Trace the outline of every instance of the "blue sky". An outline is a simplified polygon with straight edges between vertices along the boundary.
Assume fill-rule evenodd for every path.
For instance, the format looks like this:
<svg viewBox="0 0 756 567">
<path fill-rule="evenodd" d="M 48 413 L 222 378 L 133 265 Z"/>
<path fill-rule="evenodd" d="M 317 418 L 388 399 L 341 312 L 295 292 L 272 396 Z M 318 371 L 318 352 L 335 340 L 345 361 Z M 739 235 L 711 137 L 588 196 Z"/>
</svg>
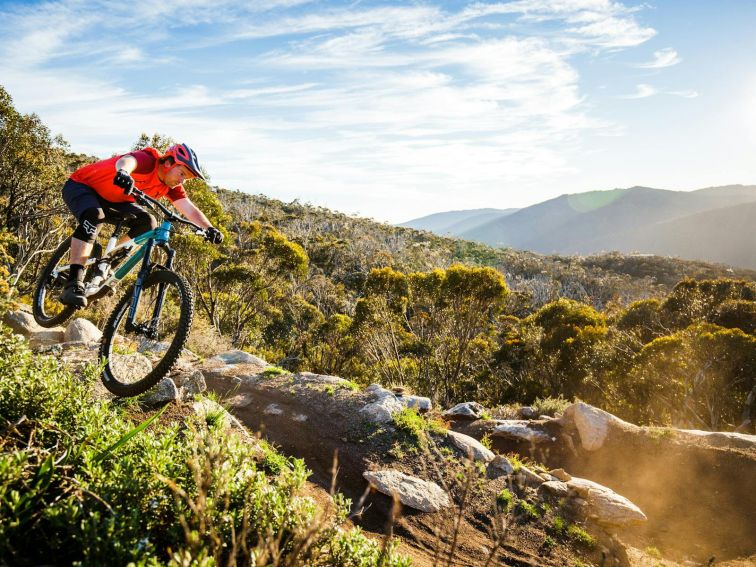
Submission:
<svg viewBox="0 0 756 567">
<path fill-rule="evenodd" d="M 647 3 L 612 0 L 515 0 L 503 2 L 334 2 L 298 0 L 262 0 L 252 3 L 200 0 L 134 4 L 111 1 L 0 2 L 0 80 L 22 112 L 35 112 L 76 151 L 106 156 L 127 150 L 142 132 L 160 132 L 192 145 L 216 184 L 286 200 L 295 199 L 395 223 L 443 210 L 489 207 L 522 207 L 565 193 L 639 185 L 681 190 L 733 183 L 756 183 L 756 2 L 749 0 L 662 0 Z"/>
</svg>

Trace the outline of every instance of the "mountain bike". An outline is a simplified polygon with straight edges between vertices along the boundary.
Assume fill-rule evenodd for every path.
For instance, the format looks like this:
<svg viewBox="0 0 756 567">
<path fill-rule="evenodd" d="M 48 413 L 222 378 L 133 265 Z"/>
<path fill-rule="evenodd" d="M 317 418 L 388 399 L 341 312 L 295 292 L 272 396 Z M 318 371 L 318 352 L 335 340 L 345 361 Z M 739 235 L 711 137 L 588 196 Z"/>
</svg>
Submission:
<svg viewBox="0 0 756 567">
<path fill-rule="evenodd" d="M 190 332 L 194 311 L 193 295 L 188 281 L 172 270 L 175 251 L 169 244 L 173 223 L 188 225 L 199 235 L 207 235 L 205 230 L 135 188 L 133 194 L 138 203 L 161 213 L 164 221 L 156 228 L 118 245 L 122 220 L 114 222 L 115 228 L 104 250 L 98 242 L 86 264 L 85 293 L 90 303 L 112 293 L 116 285 L 122 280 L 141 262 L 134 284 L 129 287 L 110 315 L 103 331 L 99 352 L 104 364 L 101 380 L 108 390 L 118 396 L 133 396 L 143 393 L 167 375 L 181 355 Z M 70 236 L 58 246 L 40 275 L 33 297 L 33 312 L 36 322 L 45 328 L 60 325 L 73 315 L 77 308 L 60 304 L 58 297 L 68 277 L 68 256 L 71 240 Z M 152 259 L 157 248 L 165 253 L 165 264 L 157 263 Z"/>
</svg>

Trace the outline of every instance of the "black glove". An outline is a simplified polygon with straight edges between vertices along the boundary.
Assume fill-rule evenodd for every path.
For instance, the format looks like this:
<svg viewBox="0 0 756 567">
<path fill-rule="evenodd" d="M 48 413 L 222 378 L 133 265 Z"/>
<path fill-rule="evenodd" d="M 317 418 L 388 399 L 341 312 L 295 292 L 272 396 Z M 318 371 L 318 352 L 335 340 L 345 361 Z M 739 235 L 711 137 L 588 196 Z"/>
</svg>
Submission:
<svg viewBox="0 0 756 567">
<path fill-rule="evenodd" d="M 123 189 L 125 195 L 129 195 L 132 193 L 134 186 L 134 180 L 127 171 L 123 169 L 119 169 L 113 180 L 113 184 Z"/>
<path fill-rule="evenodd" d="M 214 244 L 218 244 L 222 243 L 224 237 L 221 231 L 216 228 L 211 226 L 205 230 L 205 239 L 210 242 Z"/>
</svg>

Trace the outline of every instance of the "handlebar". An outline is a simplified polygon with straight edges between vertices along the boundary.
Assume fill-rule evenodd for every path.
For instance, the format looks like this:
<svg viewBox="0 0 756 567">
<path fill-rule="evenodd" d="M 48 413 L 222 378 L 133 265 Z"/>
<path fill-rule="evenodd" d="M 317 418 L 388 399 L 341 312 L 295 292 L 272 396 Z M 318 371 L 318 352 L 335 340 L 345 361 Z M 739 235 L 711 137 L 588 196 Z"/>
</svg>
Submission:
<svg viewBox="0 0 756 567">
<path fill-rule="evenodd" d="M 199 233 L 205 234 L 205 229 L 188 220 L 181 216 L 174 213 L 158 201 L 154 199 L 135 187 L 134 187 L 131 193 L 135 198 L 138 203 L 148 206 L 154 209 L 155 207 L 159 208 L 168 220 L 184 224 L 193 227 Z"/>
</svg>

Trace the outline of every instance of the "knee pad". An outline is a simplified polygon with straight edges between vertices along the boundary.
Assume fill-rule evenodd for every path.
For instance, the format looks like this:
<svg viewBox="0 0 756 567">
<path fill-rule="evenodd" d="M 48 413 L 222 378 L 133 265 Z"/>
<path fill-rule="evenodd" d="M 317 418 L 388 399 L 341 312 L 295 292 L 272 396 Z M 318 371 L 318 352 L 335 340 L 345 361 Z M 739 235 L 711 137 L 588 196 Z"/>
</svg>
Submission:
<svg viewBox="0 0 756 567">
<path fill-rule="evenodd" d="M 134 218 L 128 222 L 129 229 L 128 234 L 129 237 L 133 238 L 148 231 L 155 229 L 158 225 L 155 217 L 146 211 L 142 211 L 141 213 L 137 213 Z"/>
<path fill-rule="evenodd" d="M 106 218 L 104 212 L 101 208 L 89 208 L 84 211 L 79 218 L 79 224 L 73 233 L 73 237 L 88 243 L 93 243 L 96 239 L 100 226 Z"/>
</svg>

